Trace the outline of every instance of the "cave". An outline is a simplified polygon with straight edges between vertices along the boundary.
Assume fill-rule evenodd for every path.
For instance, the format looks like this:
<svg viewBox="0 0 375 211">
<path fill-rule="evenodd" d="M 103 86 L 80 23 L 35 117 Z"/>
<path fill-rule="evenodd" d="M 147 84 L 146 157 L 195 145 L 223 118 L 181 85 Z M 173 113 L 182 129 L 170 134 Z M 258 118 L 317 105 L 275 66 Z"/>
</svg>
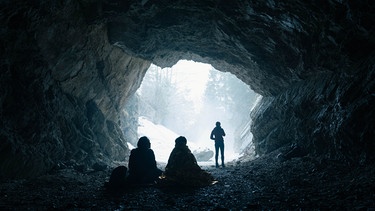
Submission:
<svg viewBox="0 0 375 211">
<path fill-rule="evenodd" d="M 327 199 L 326 203 L 305 204 L 309 208 L 325 208 L 338 209 L 346 206 L 350 209 L 374 208 L 374 190 L 375 110 L 375 38 L 374 34 L 375 6 L 371 1 L 337 1 L 333 0 L 312 2 L 298 1 L 279 2 L 271 0 L 263 1 L 219 1 L 205 0 L 193 1 L 147 0 L 139 1 L 125 0 L 34 1 L 6 0 L 0 3 L 1 38 L 0 107 L 0 180 L 7 184 L 33 180 L 50 174 L 54 171 L 72 168 L 78 171 L 113 166 L 114 161 L 128 162 L 129 150 L 127 143 L 131 137 L 123 133 L 124 124 L 130 128 L 134 123 L 133 112 L 123 112 L 125 106 L 139 87 L 148 68 L 152 64 L 162 67 L 171 67 L 180 60 L 190 60 L 210 64 L 217 70 L 232 73 L 263 97 L 256 107 L 251 111 L 253 142 L 258 159 L 251 161 L 245 156 L 235 164 L 242 165 L 246 172 L 267 172 L 271 161 L 297 169 L 312 163 L 322 174 L 339 166 L 347 170 L 345 179 L 359 182 L 355 189 L 343 194 L 347 204 L 333 203 L 337 198 Z M 279 203 L 236 202 L 250 209 L 267 208 L 294 209 L 304 207 L 303 201 L 296 202 L 285 200 Z M 17 207 L 17 203 L 9 199 L 6 185 L 1 185 L 0 208 Z M 19 209 L 34 206 L 31 202 L 19 205 Z M 335 183 L 334 188 L 348 185 L 344 181 Z M 206 207 L 207 209 L 220 208 L 219 202 Z M 301 178 L 292 180 L 294 184 L 305 184 Z M 257 160 L 263 160 L 268 165 L 257 165 Z M 227 172 L 236 172 L 238 167 L 228 168 Z M 299 151 L 290 154 L 291 145 Z M 73 209 L 76 204 L 69 204 L 64 208 Z M 249 175 L 243 175 L 242 180 L 250 179 Z M 296 172 L 290 171 L 288 175 L 292 177 Z M 171 202 L 172 208 L 179 202 Z M 42 208 L 52 208 L 48 205 Z"/>
</svg>

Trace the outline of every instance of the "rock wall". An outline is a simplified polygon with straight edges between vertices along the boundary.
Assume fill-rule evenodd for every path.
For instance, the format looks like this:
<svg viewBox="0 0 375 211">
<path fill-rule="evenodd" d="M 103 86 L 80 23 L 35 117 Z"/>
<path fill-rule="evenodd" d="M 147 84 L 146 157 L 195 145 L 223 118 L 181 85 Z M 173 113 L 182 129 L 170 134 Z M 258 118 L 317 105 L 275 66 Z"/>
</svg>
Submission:
<svg viewBox="0 0 375 211">
<path fill-rule="evenodd" d="M 374 93 L 375 89 L 375 68 L 372 57 L 357 66 L 351 74 L 326 74 L 318 75 L 305 82 L 296 84 L 286 91 L 275 97 L 267 97 L 262 100 L 252 112 L 253 125 L 251 130 L 254 136 L 253 140 L 256 147 L 256 152 L 261 155 L 272 151 L 295 143 L 309 153 L 313 155 L 323 156 L 327 158 L 340 160 L 344 162 L 360 163 L 373 162 L 374 157 L 373 152 L 375 149 L 374 134 L 374 122 L 370 120 L 375 117 L 375 109 L 373 106 L 375 102 L 375 97 Z"/>
<path fill-rule="evenodd" d="M 162 67 L 171 66 L 181 59 L 189 59 L 212 64 L 216 69 L 234 74 L 240 79 L 251 86 L 254 91 L 265 96 L 274 96 L 286 90 L 290 86 L 320 73 L 341 72 L 354 62 L 373 53 L 374 45 L 374 28 L 372 24 L 375 18 L 367 1 L 362 2 L 344 1 L 326 1 L 306 2 L 295 0 L 288 2 L 280 2 L 271 0 L 261 1 L 232 1 L 194 0 L 187 3 L 183 0 L 167 0 L 162 2 L 152 1 L 130 2 L 126 5 L 113 1 L 111 5 L 107 2 L 95 5 L 103 9 L 102 18 L 108 19 L 108 35 L 111 43 L 122 48 L 125 52 L 145 58 Z"/>
<path fill-rule="evenodd" d="M 120 112 L 126 101 L 138 88 L 150 62 L 126 54 L 120 49 L 108 43 L 106 25 L 99 23 L 92 23 L 78 11 L 81 6 L 78 2 L 45 2 L 14 1 L 1 4 L 1 47 L 0 100 L 1 104 L 0 109 L 0 178 L 30 177 L 42 174 L 54 168 L 62 167 L 66 165 L 78 166 L 82 169 L 90 168 L 95 164 L 108 164 L 113 160 L 124 161 L 128 158 L 128 148 L 119 121 Z"/>
<path fill-rule="evenodd" d="M 219 70 L 231 72 L 251 86 L 253 90 L 263 95 L 263 100 L 252 116 L 253 120 L 252 132 L 257 153 L 261 155 L 296 142 L 306 148 L 308 152 L 329 157 L 364 162 L 374 149 L 372 125 L 369 120 L 375 116 L 371 104 L 373 103 L 374 57 L 375 42 L 374 37 L 374 22 L 373 7 L 366 1 L 317 1 L 313 2 L 293 1 L 286 2 L 266 1 L 193 1 L 178 1 L 151 1 L 129 4 L 120 14 L 111 7 L 104 7 L 104 15 L 110 20 L 108 24 L 110 42 L 128 52 L 151 60 L 161 66 L 170 66 L 182 58 L 209 63 Z"/>
<path fill-rule="evenodd" d="M 137 146 L 138 138 L 139 140 L 138 131 L 138 125 L 139 127 L 138 119 L 140 115 L 139 110 L 139 101 L 140 99 L 138 95 L 134 94 L 126 101 L 124 109 L 122 110 L 122 114 L 120 117 L 121 124 L 121 128 L 128 143 L 132 144 L 133 146 Z"/>
<path fill-rule="evenodd" d="M 0 2 L 0 55 L 0 178 L 30 177 L 42 174 L 60 165 L 72 165 L 90 167 L 96 163 L 109 163 L 114 160 L 126 160 L 128 151 L 123 129 L 130 126 L 118 120 L 126 103 L 139 86 L 145 73 L 151 62 L 163 67 L 171 66 L 181 59 L 189 59 L 212 64 L 216 69 L 234 74 L 264 97 L 258 108 L 252 113 L 254 141 L 258 154 L 263 154 L 293 143 L 301 144 L 309 153 L 347 160 L 364 162 L 369 161 L 374 150 L 374 126 L 371 122 L 374 117 L 374 51 L 375 47 L 374 32 L 375 17 L 370 1 L 296 1 L 278 2 L 270 0 L 262 1 L 167 0 L 159 1 L 82 0 L 72 1 L 47 1 L 5 0 Z"/>
</svg>

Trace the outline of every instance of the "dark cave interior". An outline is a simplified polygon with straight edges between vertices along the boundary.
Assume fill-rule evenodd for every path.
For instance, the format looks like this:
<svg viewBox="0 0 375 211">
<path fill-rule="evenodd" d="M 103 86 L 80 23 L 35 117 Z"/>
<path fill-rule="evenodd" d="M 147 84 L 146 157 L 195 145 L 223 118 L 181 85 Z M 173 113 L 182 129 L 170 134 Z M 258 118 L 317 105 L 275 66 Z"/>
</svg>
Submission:
<svg viewBox="0 0 375 211">
<path fill-rule="evenodd" d="M 1 40 L 0 105 L 0 180 L 5 181 L 11 179 L 29 179 L 44 175 L 54 169 L 72 164 L 91 168 L 95 165 L 112 165 L 114 160 L 127 162 L 129 150 L 126 144 L 129 139 L 122 131 L 121 127 L 134 127 L 132 112 L 122 112 L 124 106 L 139 87 L 151 62 L 161 67 L 169 67 L 182 59 L 208 63 L 220 71 L 231 72 L 264 97 L 251 114 L 253 139 L 257 155 L 262 157 L 296 143 L 310 156 L 322 160 L 333 160 L 353 166 L 372 166 L 374 161 L 375 77 L 375 38 L 374 34 L 375 6 L 371 1 L 336 1 L 332 0 L 309 2 L 295 0 L 286 2 L 264 1 L 218 1 L 214 0 L 184 1 L 83 0 L 75 1 L 15 1 L 5 0 L 0 3 Z"/>
</svg>

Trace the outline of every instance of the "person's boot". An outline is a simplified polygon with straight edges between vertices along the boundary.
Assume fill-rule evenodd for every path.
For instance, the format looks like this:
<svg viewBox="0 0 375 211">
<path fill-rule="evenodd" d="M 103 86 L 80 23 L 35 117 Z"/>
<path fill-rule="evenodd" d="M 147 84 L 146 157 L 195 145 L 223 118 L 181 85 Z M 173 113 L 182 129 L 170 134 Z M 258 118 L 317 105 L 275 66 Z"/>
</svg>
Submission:
<svg viewBox="0 0 375 211">
<path fill-rule="evenodd" d="M 216 164 L 216 168 L 219 168 L 219 165 L 217 161 Z"/>
<path fill-rule="evenodd" d="M 223 163 L 222 162 L 222 167 L 225 168 L 225 164 Z"/>
</svg>

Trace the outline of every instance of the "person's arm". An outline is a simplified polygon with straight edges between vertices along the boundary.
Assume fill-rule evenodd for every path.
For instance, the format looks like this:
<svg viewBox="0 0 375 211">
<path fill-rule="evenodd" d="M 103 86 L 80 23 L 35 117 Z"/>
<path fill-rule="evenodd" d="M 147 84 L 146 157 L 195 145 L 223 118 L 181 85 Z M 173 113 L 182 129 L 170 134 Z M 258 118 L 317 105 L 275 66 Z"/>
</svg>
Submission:
<svg viewBox="0 0 375 211">
<path fill-rule="evenodd" d="M 214 137 L 214 130 L 212 130 L 210 137 L 211 140 L 215 140 Z"/>
<path fill-rule="evenodd" d="M 157 165 L 155 155 L 153 151 L 154 150 L 149 149 L 151 150 L 151 151 L 150 155 L 151 153 L 152 166 L 153 168 L 157 168 Z"/>
<path fill-rule="evenodd" d="M 224 129 L 222 129 L 223 135 L 224 137 L 226 135 L 224 131 Z"/>
<path fill-rule="evenodd" d="M 135 162 L 136 162 L 134 157 L 135 155 L 134 156 L 135 151 L 133 150 L 132 149 L 129 157 L 129 161 L 128 165 L 129 171 L 133 171 L 132 170 L 134 171 L 135 167 Z"/>
</svg>

